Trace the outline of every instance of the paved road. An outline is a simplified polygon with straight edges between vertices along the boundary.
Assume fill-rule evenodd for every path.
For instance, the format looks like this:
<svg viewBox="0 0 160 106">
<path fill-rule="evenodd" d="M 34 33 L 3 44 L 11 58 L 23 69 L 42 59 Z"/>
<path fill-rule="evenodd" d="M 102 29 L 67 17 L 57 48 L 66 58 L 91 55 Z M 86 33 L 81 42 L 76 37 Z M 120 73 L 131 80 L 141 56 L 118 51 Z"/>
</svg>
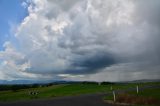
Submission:
<svg viewBox="0 0 160 106">
<path fill-rule="evenodd" d="M 103 99 L 104 94 L 90 94 L 88 95 L 73 96 L 71 97 L 62 97 L 46 100 L 40 100 L 26 101 L 7 103 L 0 103 L 0 106 L 114 106 L 103 102 L 102 97 Z"/>
</svg>

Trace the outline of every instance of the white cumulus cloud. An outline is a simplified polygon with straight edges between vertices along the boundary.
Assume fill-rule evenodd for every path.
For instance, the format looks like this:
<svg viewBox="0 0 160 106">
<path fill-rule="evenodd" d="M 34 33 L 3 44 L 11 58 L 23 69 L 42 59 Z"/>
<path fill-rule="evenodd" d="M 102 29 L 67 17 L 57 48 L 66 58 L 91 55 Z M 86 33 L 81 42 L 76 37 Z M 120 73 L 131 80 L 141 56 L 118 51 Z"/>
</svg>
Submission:
<svg viewBox="0 0 160 106">
<path fill-rule="evenodd" d="M 18 27 L 14 37 L 18 42 L 8 41 L 4 44 L 5 50 L 0 52 L 0 72 L 3 80 L 7 75 L 8 78 L 42 78 L 45 76 L 52 79 L 56 78 L 80 80 L 114 80 L 109 75 L 117 77 L 116 80 L 129 80 L 129 77 L 125 79 L 124 76 L 129 76 L 134 74 L 138 77 L 133 77 L 131 79 L 150 78 L 154 75 L 157 79 L 160 75 L 159 69 L 160 55 L 159 57 L 160 49 L 159 38 L 160 30 L 159 32 L 160 25 L 159 21 L 160 17 L 159 10 L 160 3 L 158 0 L 154 0 L 147 3 L 145 0 L 70 0 L 29 0 L 23 3 L 22 5 L 28 8 L 29 15 L 25 17 Z M 15 42 L 18 45 L 14 45 Z"/>
</svg>

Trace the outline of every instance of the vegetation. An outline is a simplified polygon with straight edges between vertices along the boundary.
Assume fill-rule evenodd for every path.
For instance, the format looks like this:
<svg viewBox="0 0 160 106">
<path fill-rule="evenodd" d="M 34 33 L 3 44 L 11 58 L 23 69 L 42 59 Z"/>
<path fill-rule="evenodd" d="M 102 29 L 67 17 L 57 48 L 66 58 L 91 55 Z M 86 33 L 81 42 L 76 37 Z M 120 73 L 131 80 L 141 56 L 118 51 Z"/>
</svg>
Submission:
<svg viewBox="0 0 160 106">
<path fill-rule="evenodd" d="M 38 84 L 31 84 L 29 85 L 0 85 L 0 91 L 12 90 L 15 91 L 22 89 L 35 88 L 39 86 Z"/>
<path fill-rule="evenodd" d="M 55 85 L 42 87 L 32 88 L 17 90 L 16 92 L 12 90 L 6 91 L 1 91 L 0 94 L 0 101 L 9 101 L 22 100 L 26 100 L 40 98 L 48 98 L 60 96 L 67 96 L 72 95 L 85 94 L 90 93 L 103 92 L 107 91 L 108 87 L 107 86 L 109 85 L 104 85 L 100 86 L 96 84 L 61 84 L 59 85 Z M 36 95 L 31 95 L 30 92 L 38 92 L 38 94 Z"/>
<path fill-rule="evenodd" d="M 116 94 L 116 102 L 120 103 L 124 103 L 135 104 L 136 106 L 140 105 L 138 106 L 142 105 L 146 106 L 151 105 L 156 106 L 160 105 L 160 88 L 149 88 L 139 91 L 138 95 L 136 91 L 130 91 L 126 93 L 120 93 Z M 113 100 L 113 96 L 111 94 L 110 96 L 106 96 L 105 99 L 108 100 Z"/>
<path fill-rule="evenodd" d="M 0 101 L 10 101 L 27 100 L 38 99 L 47 98 L 45 99 L 50 98 L 62 96 L 67 96 L 85 94 L 96 93 L 100 93 L 104 92 L 108 93 L 112 91 L 111 88 L 112 85 L 113 90 L 124 89 L 126 89 L 136 87 L 137 83 L 120 83 L 114 84 L 116 83 L 110 83 L 104 82 L 99 85 L 97 83 L 93 82 L 77 82 L 79 83 L 63 84 L 56 84 L 56 85 L 49 83 L 51 84 L 39 85 L 2 85 L 0 87 L 2 89 L 4 89 L 0 91 Z M 141 83 L 140 86 L 153 85 L 160 85 L 160 83 Z"/>
</svg>

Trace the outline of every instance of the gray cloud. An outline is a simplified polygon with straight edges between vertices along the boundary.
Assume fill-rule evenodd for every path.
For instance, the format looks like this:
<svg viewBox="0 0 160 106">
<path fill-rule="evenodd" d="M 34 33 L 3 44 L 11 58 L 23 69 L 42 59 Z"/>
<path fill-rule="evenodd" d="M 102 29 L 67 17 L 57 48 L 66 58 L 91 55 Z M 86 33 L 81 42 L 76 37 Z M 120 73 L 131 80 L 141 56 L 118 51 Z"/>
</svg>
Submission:
<svg viewBox="0 0 160 106">
<path fill-rule="evenodd" d="M 95 73 L 99 71 L 99 70 L 104 68 L 107 67 L 112 66 L 110 65 L 116 64 L 116 62 L 114 58 L 111 54 L 103 53 L 99 51 L 98 53 L 91 56 L 87 55 L 84 59 L 84 55 L 82 55 L 77 58 L 74 58 L 76 59 L 72 61 L 72 66 L 77 67 L 70 70 L 65 71 L 70 74 L 84 74 Z"/>
<path fill-rule="evenodd" d="M 18 27 L 15 36 L 18 42 L 19 47 L 13 45 L 14 42 L 9 41 L 10 46 L 6 46 L 4 51 L 0 51 L 0 57 L 2 61 L 0 66 L 4 65 L 0 70 L 1 76 L 10 78 L 10 72 L 15 74 L 12 78 L 17 78 L 14 76 L 19 76 L 23 74 L 21 77 L 30 78 L 40 78 L 46 75 L 46 78 L 57 78 L 77 80 L 123 80 L 147 78 L 158 78 L 160 75 L 159 69 L 160 61 L 160 35 L 160 19 L 159 9 L 160 5 L 160 0 L 155 0 L 146 2 L 146 0 L 75 0 L 49 0 L 45 1 L 39 0 L 32 0 L 28 8 L 29 14 Z M 2 70 L 8 69 L 7 73 Z"/>
</svg>

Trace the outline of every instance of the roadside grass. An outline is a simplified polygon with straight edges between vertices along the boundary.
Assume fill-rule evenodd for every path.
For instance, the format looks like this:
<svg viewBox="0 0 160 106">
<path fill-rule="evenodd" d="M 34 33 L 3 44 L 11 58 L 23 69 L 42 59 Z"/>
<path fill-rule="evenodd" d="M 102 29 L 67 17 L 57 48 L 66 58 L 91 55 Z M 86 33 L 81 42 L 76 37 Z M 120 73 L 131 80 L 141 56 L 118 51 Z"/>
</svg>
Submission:
<svg viewBox="0 0 160 106">
<path fill-rule="evenodd" d="M 135 106 L 159 106 L 160 104 L 160 88 L 149 88 L 139 91 L 138 95 L 136 91 L 130 91 L 126 93 L 120 93 L 116 94 L 116 102 L 121 103 L 135 104 Z M 111 95 L 104 97 L 105 100 L 113 100 L 113 96 Z"/>
<path fill-rule="evenodd" d="M 65 86 L 63 85 L 53 85 L 55 86 L 45 87 L 31 88 L 27 89 L 23 89 L 15 91 L 10 90 L 8 91 L 1 91 L 0 94 L 0 101 L 4 101 L 2 102 L 8 101 L 12 101 L 23 100 L 27 100 L 37 98 L 39 97 L 39 95 L 35 96 L 33 95 L 29 95 L 29 92 L 32 91 L 36 91 L 41 92 L 48 91 L 59 88 L 60 87 Z"/>
<path fill-rule="evenodd" d="M 132 91 L 133 92 L 129 92 L 129 94 L 134 95 L 136 95 L 146 97 L 152 97 L 160 100 L 160 88 L 148 88 L 150 89 L 145 89 L 141 91 L 139 91 L 138 95 L 137 93 Z"/>
<path fill-rule="evenodd" d="M 46 98 L 50 98 L 62 96 L 69 96 L 74 95 L 87 94 L 91 93 L 106 92 L 108 91 L 108 85 L 102 85 L 100 86 L 96 84 L 67 84 L 63 85 L 55 85 L 47 87 L 40 87 L 36 88 L 24 89 L 16 91 L 1 91 L 0 94 L 0 101 L 8 101 L 26 100 L 39 99 Z M 36 91 L 39 93 L 36 95 L 30 95 L 29 92 L 31 91 Z"/>
<path fill-rule="evenodd" d="M 40 93 L 39 96 L 41 98 L 46 97 L 50 97 L 65 96 L 76 95 L 83 94 L 96 93 L 100 92 L 104 92 L 108 91 L 108 87 L 105 85 L 100 86 L 96 84 L 69 84 L 71 85 L 67 85 L 57 88 L 59 89 L 50 90 L 46 90 Z"/>
<path fill-rule="evenodd" d="M 131 88 L 136 87 L 137 84 L 141 87 L 144 86 L 149 85 L 151 86 L 156 85 L 160 85 L 160 83 L 126 83 L 108 84 L 105 85 L 105 84 L 100 85 L 96 84 L 86 84 L 78 83 L 76 84 L 66 84 L 54 85 L 46 87 L 41 87 L 33 88 L 23 89 L 15 91 L 10 90 L 6 91 L 0 91 L 0 101 L 3 102 L 15 101 L 24 100 L 42 99 L 46 99 L 51 98 L 62 96 L 70 96 L 83 94 L 100 93 L 109 93 L 112 91 L 111 88 L 112 85 L 113 90 L 118 90 L 127 89 Z M 39 93 L 36 95 L 31 95 L 28 93 L 32 91 L 35 91 Z M 113 98 L 109 96 L 111 100 Z"/>
</svg>

